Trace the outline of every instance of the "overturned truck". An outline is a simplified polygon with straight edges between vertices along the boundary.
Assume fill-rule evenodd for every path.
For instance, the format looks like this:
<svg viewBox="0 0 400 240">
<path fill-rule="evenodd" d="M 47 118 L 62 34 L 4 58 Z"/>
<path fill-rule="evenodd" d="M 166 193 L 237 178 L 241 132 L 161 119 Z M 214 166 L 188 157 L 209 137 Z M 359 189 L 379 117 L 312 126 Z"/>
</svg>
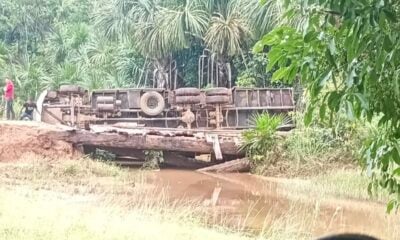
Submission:
<svg viewBox="0 0 400 240">
<path fill-rule="evenodd" d="M 172 90 L 155 88 L 136 88 L 97 90 L 91 93 L 79 86 L 71 85 L 60 86 L 57 91 L 44 91 L 38 99 L 39 113 L 35 119 L 46 123 L 67 125 L 76 129 L 77 135 L 73 143 L 89 150 L 98 147 L 126 155 L 138 155 L 137 151 L 146 150 L 157 150 L 181 153 L 192 156 L 204 154 L 212 154 L 211 160 L 222 160 L 241 155 L 238 151 L 242 131 L 252 127 L 251 118 L 258 113 L 281 114 L 285 115 L 294 110 L 293 90 L 289 88 L 223 88 L 219 87 L 206 89 L 192 88 L 180 88 Z M 292 128 L 291 124 L 282 126 L 282 129 Z"/>
</svg>

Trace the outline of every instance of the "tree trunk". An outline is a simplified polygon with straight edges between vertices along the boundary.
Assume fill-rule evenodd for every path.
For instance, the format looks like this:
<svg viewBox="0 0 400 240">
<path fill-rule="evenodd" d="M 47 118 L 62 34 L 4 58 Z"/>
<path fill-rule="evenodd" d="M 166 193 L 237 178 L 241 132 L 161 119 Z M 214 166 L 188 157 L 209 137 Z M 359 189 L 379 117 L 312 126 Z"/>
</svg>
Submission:
<svg viewBox="0 0 400 240">
<path fill-rule="evenodd" d="M 229 88 L 229 82 L 231 81 L 232 73 L 230 64 L 230 60 L 225 56 L 220 56 L 218 58 L 216 74 L 218 75 L 218 87 L 225 87 Z"/>
<path fill-rule="evenodd" d="M 203 172 L 207 172 L 226 173 L 242 172 L 246 172 L 250 171 L 250 161 L 246 158 L 242 158 L 244 159 L 241 159 L 230 161 L 220 164 L 204 168 L 198 170 L 196 171 Z"/>
<path fill-rule="evenodd" d="M 169 65 L 171 61 L 171 57 L 165 57 L 167 58 L 157 59 L 154 63 L 154 69 L 155 67 L 154 73 L 153 80 L 155 84 L 153 86 L 157 88 L 170 89 L 171 83 L 171 81 L 169 71 Z"/>
</svg>

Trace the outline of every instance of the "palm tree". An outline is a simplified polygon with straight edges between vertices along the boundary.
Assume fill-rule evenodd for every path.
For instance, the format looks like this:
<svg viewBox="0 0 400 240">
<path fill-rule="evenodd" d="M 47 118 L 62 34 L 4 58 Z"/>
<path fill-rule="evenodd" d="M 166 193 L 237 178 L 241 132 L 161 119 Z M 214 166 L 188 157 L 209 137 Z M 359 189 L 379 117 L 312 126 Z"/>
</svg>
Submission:
<svg viewBox="0 0 400 240">
<path fill-rule="evenodd" d="M 249 21 L 244 16 L 239 8 L 239 5 L 237 1 L 231 1 L 227 8 L 225 15 L 221 13 L 214 13 L 209 28 L 206 33 L 204 39 L 206 45 L 215 56 L 217 64 L 215 73 L 219 81 L 215 83 L 219 86 L 227 86 L 229 81 L 231 83 L 231 66 L 230 62 L 234 56 L 241 55 L 248 46 L 248 44 L 252 38 L 252 34 Z"/>
<path fill-rule="evenodd" d="M 201 0 L 205 2 L 207 7 L 211 10 L 213 14 L 209 28 L 204 38 L 205 43 L 214 55 L 210 56 L 218 62 L 214 73 L 219 82 L 213 83 L 225 87 L 231 80 L 231 64 L 232 58 L 243 55 L 255 42 L 254 40 L 258 39 L 278 25 L 285 24 L 295 24 L 298 20 L 301 24 L 301 18 L 297 20 L 289 23 L 283 16 L 283 10 L 284 0 L 264 0 L 263 4 L 258 0 L 225 0 L 221 1 L 211 0 Z M 243 62 L 247 61 L 243 57 Z"/>
<path fill-rule="evenodd" d="M 209 16 L 201 4 L 192 1 L 188 1 L 183 5 L 179 5 L 175 7 L 165 6 L 162 1 L 150 0 L 132 1 L 134 0 L 115 0 L 110 4 L 97 14 L 97 21 L 100 27 L 105 30 L 106 34 L 110 37 L 116 34 L 119 39 L 126 39 L 133 36 L 133 42 L 138 51 L 144 58 L 149 59 L 153 62 L 154 81 L 159 88 L 171 87 L 171 65 L 174 60 L 173 54 L 182 49 L 189 47 L 190 43 L 193 39 L 202 37 L 208 25 Z"/>
<path fill-rule="evenodd" d="M 157 0 L 105 0 L 97 2 L 94 8 L 96 9 L 94 16 L 95 25 L 101 28 L 104 35 L 105 36 L 111 39 L 123 40 L 129 38 L 136 28 L 138 22 L 151 22 L 158 7 Z"/>
</svg>

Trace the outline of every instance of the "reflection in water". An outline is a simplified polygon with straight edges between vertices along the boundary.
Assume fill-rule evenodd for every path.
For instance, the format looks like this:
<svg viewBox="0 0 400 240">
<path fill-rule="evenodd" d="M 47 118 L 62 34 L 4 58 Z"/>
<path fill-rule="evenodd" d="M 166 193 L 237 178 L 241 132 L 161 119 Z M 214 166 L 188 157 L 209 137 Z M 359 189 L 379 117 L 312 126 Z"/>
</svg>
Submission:
<svg viewBox="0 0 400 240">
<path fill-rule="evenodd" d="M 334 233 L 352 232 L 369 234 L 386 239 L 392 239 L 400 230 L 400 221 L 394 216 L 385 216 L 385 206 L 379 204 L 342 200 L 316 199 L 311 196 L 294 196 L 278 183 L 269 181 L 247 174 L 235 174 L 211 175 L 191 171 L 171 170 L 164 170 L 149 173 L 147 180 L 151 184 L 164 189 L 171 199 L 178 199 L 199 200 L 207 206 L 222 212 L 228 216 L 232 224 L 239 225 L 255 231 L 268 231 L 270 226 L 285 228 L 299 229 L 316 236 Z M 216 206 L 212 207 L 214 200 Z"/>
</svg>

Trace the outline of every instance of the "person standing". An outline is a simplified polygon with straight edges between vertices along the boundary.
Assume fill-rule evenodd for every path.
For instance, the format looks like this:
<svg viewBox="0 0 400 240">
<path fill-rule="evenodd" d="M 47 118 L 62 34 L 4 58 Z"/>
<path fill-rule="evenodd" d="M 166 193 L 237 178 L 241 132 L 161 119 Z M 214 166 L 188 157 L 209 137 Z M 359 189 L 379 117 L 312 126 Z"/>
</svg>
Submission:
<svg viewBox="0 0 400 240">
<path fill-rule="evenodd" d="M 5 81 L 6 85 L 4 88 L 4 99 L 6 103 L 6 116 L 7 120 L 14 120 L 15 118 L 15 113 L 13 108 L 14 94 L 14 85 L 10 78 L 6 78 Z"/>
</svg>

